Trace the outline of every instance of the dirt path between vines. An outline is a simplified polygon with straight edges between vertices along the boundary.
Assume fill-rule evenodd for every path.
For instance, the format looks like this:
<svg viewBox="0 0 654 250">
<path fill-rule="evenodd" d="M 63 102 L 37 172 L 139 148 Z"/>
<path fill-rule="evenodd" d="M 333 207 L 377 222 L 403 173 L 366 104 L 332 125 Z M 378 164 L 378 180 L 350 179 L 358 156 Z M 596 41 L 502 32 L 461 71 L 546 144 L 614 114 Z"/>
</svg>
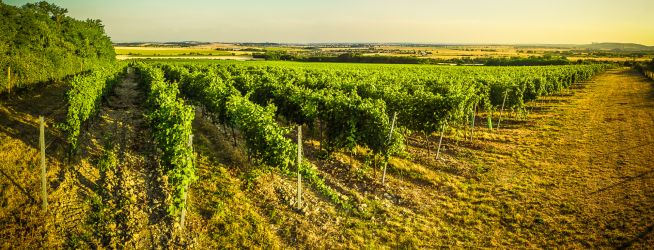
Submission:
<svg viewBox="0 0 654 250">
<path fill-rule="evenodd" d="M 137 76 L 131 71 L 114 89 L 114 93 L 106 99 L 106 104 L 101 108 L 98 121 L 91 124 L 87 131 L 84 148 L 92 157 L 89 166 L 81 168 L 80 174 L 84 175 L 83 169 L 90 169 L 97 172 L 98 176 L 93 192 L 98 202 L 92 204 L 89 220 L 90 228 L 96 237 L 101 239 L 101 246 L 112 248 L 118 246 L 133 248 L 168 247 L 171 239 L 171 222 L 167 216 L 166 196 L 165 185 L 155 157 L 156 153 L 150 138 L 144 114 L 145 97 L 138 88 Z M 114 167 L 103 168 L 101 161 L 112 161 L 106 159 L 114 159 Z M 109 223 L 102 223 L 105 219 Z"/>
<path fill-rule="evenodd" d="M 0 103 L 0 224 L 0 248 L 93 248 L 115 249 L 170 248 L 175 242 L 171 234 L 171 222 L 167 214 L 165 182 L 159 166 L 144 115 L 145 96 L 138 87 L 136 74 L 130 73 L 114 86 L 114 91 L 103 101 L 98 114 L 83 124 L 77 152 L 72 159 L 68 159 L 67 145 L 57 125 L 65 121 L 66 113 L 66 84 L 59 83 L 18 94 Z M 38 168 L 39 164 L 38 143 L 38 115 L 46 116 L 46 148 L 49 204 L 47 213 L 41 210 Z"/>
</svg>

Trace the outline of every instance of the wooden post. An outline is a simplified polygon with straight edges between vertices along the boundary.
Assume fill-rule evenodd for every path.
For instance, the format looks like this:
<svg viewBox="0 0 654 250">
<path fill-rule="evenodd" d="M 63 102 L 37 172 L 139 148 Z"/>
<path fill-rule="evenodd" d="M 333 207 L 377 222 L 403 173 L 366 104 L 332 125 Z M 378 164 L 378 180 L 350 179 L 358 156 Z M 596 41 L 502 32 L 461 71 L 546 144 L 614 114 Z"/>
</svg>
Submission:
<svg viewBox="0 0 654 250">
<path fill-rule="evenodd" d="M 472 111 L 472 118 L 471 135 L 470 140 L 471 142 L 473 141 L 474 133 L 475 121 L 476 115 L 477 105 L 475 102 L 474 109 Z"/>
<path fill-rule="evenodd" d="M 11 68 L 9 65 L 7 73 L 7 84 L 8 94 L 11 94 Z"/>
<path fill-rule="evenodd" d="M 223 132 L 226 138 L 228 136 L 228 132 L 226 126 L 226 124 L 221 122 L 222 128 L 223 128 Z M 213 121 L 213 118 L 212 119 Z"/>
<path fill-rule="evenodd" d="M 507 91 L 509 90 L 505 91 L 503 100 L 499 116 L 498 121 L 497 127 L 498 131 L 500 129 L 500 125 L 502 118 L 502 114 L 504 109 L 505 103 L 507 96 Z"/>
<path fill-rule="evenodd" d="M 463 138 L 462 142 L 463 141 L 467 140 L 468 136 L 468 126 L 464 126 L 466 125 L 464 121 L 463 126 Z M 458 135 L 457 138 L 458 140 Z M 467 119 L 469 119 L 468 117 Z"/>
<path fill-rule="evenodd" d="M 442 142 L 443 136 L 444 135 L 445 123 L 448 121 L 444 121 L 446 122 L 442 124 L 441 132 L 438 146 L 437 151 L 436 159 L 439 159 L 440 150 Z"/>
<path fill-rule="evenodd" d="M 378 155 L 373 155 L 373 178 L 376 179 L 377 175 L 376 177 L 377 172 L 376 168 L 377 164 L 376 165 L 377 161 L 377 157 L 376 156 Z"/>
<path fill-rule="evenodd" d="M 45 127 L 44 117 L 39 115 L 40 131 L 39 141 L 41 152 L 41 182 L 42 204 L 42 210 L 47 211 L 48 202 L 47 199 L 47 188 L 46 169 L 45 146 L 44 129 L 45 131 L 44 125 Z"/>
<path fill-rule="evenodd" d="M 235 131 L 233 125 L 230 125 L 231 131 L 232 132 L 233 144 L 236 148 L 237 145 Z"/>
<path fill-rule="evenodd" d="M 189 188 L 189 184 L 187 183 L 186 187 L 185 185 L 185 190 L 183 200 L 183 208 L 181 212 L 180 225 L 181 228 L 183 229 L 185 225 L 185 220 L 187 208 L 187 204 Z M 192 153 L 193 151 L 193 145 L 192 147 L 193 141 L 193 136 L 194 135 L 190 134 L 188 140 L 188 146 L 190 149 Z M 192 163 L 195 164 L 195 162 Z"/>
<path fill-rule="evenodd" d="M 323 122 L 321 119 L 319 122 L 320 138 L 319 145 L 320 143 L 320 151 L 324 150 L 323 149 L 323 144 L 324 140 L 323 135 Z"/>
<path fill-rule="evenodd" d="M 391 127 L 387 141 L 389 143 L 391 143 L 392 134 L 395 126 L 397 112 L 394 112 L 392 122 Z M 382 178 L 382 185 L 385 185 L 385 178 L 388 162 L 388 155 L 386 155 L 385 158 L 383 171 Z"/>
<path fill-rule="evenodd" d="M 302 201 L 301 197 L 302 197 L 301 177 L 301 173 L 300 169 L 302 165 L 302 126 L 298 124 L 297 147 L 298 145 L 297 154 L 297 176 L 298 174 L 297 181 L 297 209 L 301 211 L 302 205 Z"/>
<path fill-rule="evenodd" d="M 394 112 L 393 118 L 392 120 L 391 129 L 389 133 L 389 141 L 390 141 L 395 125 L 397 116 L 397 112 Z"/>
<path fill-rule="evenodd" d="M 430 146 L 430 142 L 427 134 L 425 134 L 427 133 L 423 131 L 423 135 L 426 141 L 426 146 L 428 150 L 428 156 L 432 155 L 431 154 Z"/>
</svg>

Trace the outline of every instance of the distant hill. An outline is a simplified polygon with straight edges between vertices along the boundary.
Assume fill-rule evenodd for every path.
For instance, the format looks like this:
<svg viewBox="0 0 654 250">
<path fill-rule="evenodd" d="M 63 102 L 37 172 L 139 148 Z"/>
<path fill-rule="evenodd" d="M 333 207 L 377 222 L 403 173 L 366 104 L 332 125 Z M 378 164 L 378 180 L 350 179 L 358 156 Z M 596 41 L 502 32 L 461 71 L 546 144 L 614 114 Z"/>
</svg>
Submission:
<svg viewBox="0 0 654 250">
<path fill-rule="evenodd" d="M 181 41 L 179 42 L 130 42 L 116 43 L 112 44 L 115 46 L 136 47 L 189 47 L 201 45 L 205 45 L 212 44 L 208 42 L 188 41 Z"/>
<path fill-rule="evenodd" d="M 602 43 L 580 44 L 520 44 L 515 46 L 518 48 L 546 48 L 569 49 L 576 49 L 583 50 L 587 49 L 592 50 L 605 50 L 624 51 L 633 52 L 650 51 L 654 51 L 654 46 L 648 46 L 640 44 L 632 43 L 612 43 L 604 42 Z"/>
<path fill-rule="evenodd" d="M 639 44 L 631 43 L 594 43 L 587 45 L 578 45 L 573 47 L 577 48 L 597 50 L 612 50 L 633 51 L 654 51 L 654 46 L 648 46 Z"/>
</svg>

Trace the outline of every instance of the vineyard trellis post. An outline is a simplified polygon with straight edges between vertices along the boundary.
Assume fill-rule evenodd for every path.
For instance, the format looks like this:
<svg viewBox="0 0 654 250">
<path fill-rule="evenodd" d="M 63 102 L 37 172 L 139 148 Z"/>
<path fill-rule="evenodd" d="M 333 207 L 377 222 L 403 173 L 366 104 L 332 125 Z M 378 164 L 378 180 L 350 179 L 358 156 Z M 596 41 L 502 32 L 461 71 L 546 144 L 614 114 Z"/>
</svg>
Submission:
<svg viewBox="0 0 654 250">
<path fill-rule="evenodd" d="M 234 148 L 235 147 L 237 146 L 236 135 L 234 128 L 234 126 L 232 125 L 230 125 L 231 130 L 232 134 Z"/>
<path fill-rule="evenodd" d="M 440 137 L 438 146 L 437 150 L 436 159 L 439 159 L 440 151 L 442 143 L 443 135 L 444 135 L 445 125 L 447 122 L 447 120 L 444 120 L 446 121 L 442 124 L 441 129 Z"/>
<path fill-rule="evenodd" d="M 471 125 L 471 130 L 470 139 L 471 143 L 473 141 L 474 133 L 475 121 L 476 117 L 477 103 L 475 103 L 473 108 L 471 118 L 472 116 Z"/>
<path fill-rule="evenodd" d="M 225 122 L 220 122 L 220 123 L 222 126 L 223 133 L 227 138 L 228 134 L 227 128 L 225 124 Z M 212 117 L 212 121 L 214 120 Z"/>
<path fill-rule="evenodd" d="M 11 68 L 12 67 L 8 66 L 7 75 L 7 85 L 8 93 L 11 94 Z"/>
<path fill-rule="evenodd" d="M 302 156 L 302 126 L 298 124 L 297 132 L 298 130 L 297 141 L 297 176 L 298 174 L 297 181 L 297 209 L 301 211 L 302 205 L 302 197 L 301 176 Z"/>
<path fill-rule="evenodd" d="M 391 127 L 387 141 L 387 143 L 391 144 L 392 135 L 394 128 L 396 120 L 397 114 L 397 112 L 394 112 L 392 121 L 391 126 Z M 388 154 L 385 155 L 384 166 L 382 176 L 382 185 L 385 185 L 385 179 L 388 162 L 389 158 Z"/>
<path fill-rule="evenodd" d="M 428 156 L 432 155 L 431 154 L 430 143 L 429 138 L 426 132 L 424 131 L 422 131 L 424 137 L 426 141 L 426 145 L 428 152 Z"/>
<path fill-rule="evenodd" d="M 321 152 L 323 149 L 323 122 L 322 120 L 318 120 L 319 128 L 320 132 L 320 136 L 319 140 L 320 148 Z"/>
<path fill-rule="evenodd" d="M 493 111 L 494 111 L 493 108 L 490 108 L 490 111 L 488 115 L 487 116 L 487 125 L 490 131 L 492 131 L 493 127 L 492 121 Z"/>
<path fill-rule="evenodd" d="M 180 224 L 181 228 L 184 228 L 187 208 L 187 204 L 189 189 L 189 184 L 187 183 L 185 187 L 185 190 L 183 200 L 183 208 L 181 212 Z M 193 136 L 191 133 L 188 138 L 188 146 L 192 153 L 193 152 L 192 147 L 193 149 L 192 143 L 193 145 Z M 193 163 L 194 166 L 196 164 L 193 160 L 193 156 L 191 160 Z"/>
<path fill-rule="evenodd" d="M 431 154 L 431 146 L 430 148 L 431 144 L 429 142 L 429 135 L 428 137 L 427 132 L 423 131 L 422 132 L 422 136 L 426 137 L 425 138 L 425 142 L 427 145 L 427 156 L 430 156 Z"/>
<path fill-rule="evenodd" d="M 42 205 L 42 210 L 47 211 L 48 202 L 47 199 L 47 192 L 46 188 L 47 184 L 46 173 L 46 168 L 45 145 L 45 134 L 44 130 L 45 124 L 43 116 L 39 116 L 40 130 L 39 142 L 40 146 L 41 169 L 41 183 Z"/>
<path fill-rule="evenodd" d="M 501 108 L 498 120 L 497 129 L 498 130 L 500 129 L 500 125 L 502 118 L 503 111 L 504 109 L 506 98 L 507 98 L 508 90 L 505 90 L 504 95 L 503 101 L 501 107 Z"/>
</svg>

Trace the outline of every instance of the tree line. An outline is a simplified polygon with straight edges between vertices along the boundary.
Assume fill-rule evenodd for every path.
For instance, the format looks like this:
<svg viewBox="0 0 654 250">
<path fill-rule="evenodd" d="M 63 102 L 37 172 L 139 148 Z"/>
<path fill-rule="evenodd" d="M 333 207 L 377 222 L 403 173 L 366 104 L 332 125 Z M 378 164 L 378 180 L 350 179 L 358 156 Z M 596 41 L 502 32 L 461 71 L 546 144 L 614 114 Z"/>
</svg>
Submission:
<svg viewBox="0 0 654 250">
<path fill-rule="evenodd" d="M 410 56 L 369 55 L 365 55 L 360 53 L 345 53 L 338 55 L 307 55 L 297 54 L 281 51 L 268 51 L 263 53 L 255 53 L 252 57 L 273 61 L 291 61 L 314 62 L 337 62 L 360 63 L 408 64 L 446 64 L 469 65 L 500 66 L 534 66 L 557 65 L 568 65 L 574 63 L 565 57 L 547 55 L 541 56 L 519 57 L 470 57 L 443 59 L 441 58 L 425 58 Z"/>
<path fill-rule="evenodd" d="M 78 20 L 66 15 L 68 10 L 46 2 L 30 3 L 17 7 L 0 2 L 0 56 L 0 85 L 0 93 L 10 92 L 14 89 L 18 89 L 33 86 L 38 83 L 46 82 L 83 72 L 102 64 L 115 62 L 115 53 L 110 39 L 106 34 L 100 20 L 89 19 L 85 20 Z"/>
</svg>

